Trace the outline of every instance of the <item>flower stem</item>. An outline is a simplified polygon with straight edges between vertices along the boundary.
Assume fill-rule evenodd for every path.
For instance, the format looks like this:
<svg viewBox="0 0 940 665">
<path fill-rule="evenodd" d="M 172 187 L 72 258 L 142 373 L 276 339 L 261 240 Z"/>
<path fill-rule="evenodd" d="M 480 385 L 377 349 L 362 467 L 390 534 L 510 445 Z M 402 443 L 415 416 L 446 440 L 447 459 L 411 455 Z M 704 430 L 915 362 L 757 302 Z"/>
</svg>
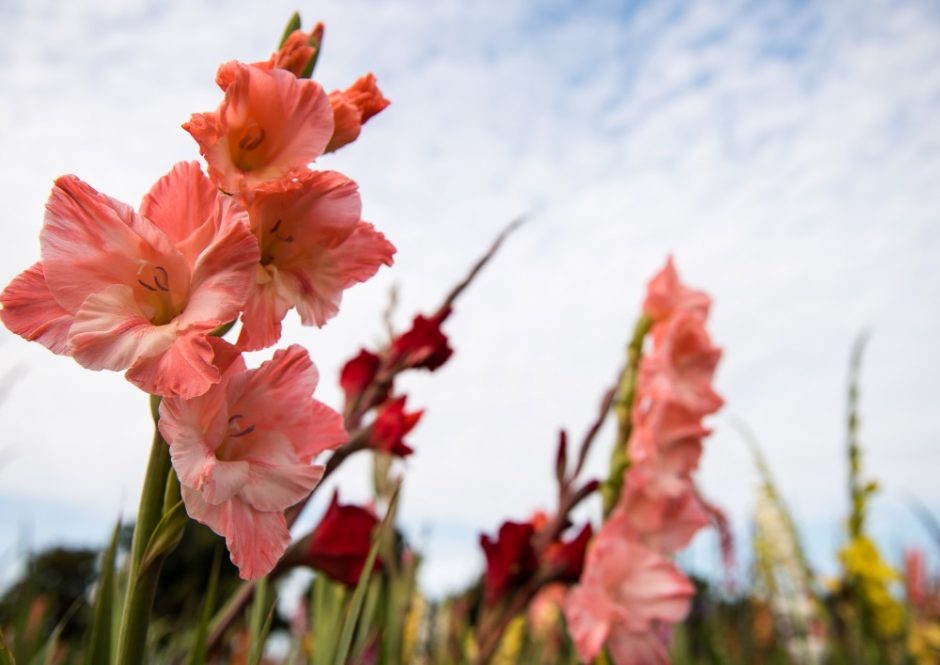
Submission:
<svg viewBox="0 0 940 665">
<path fill-rule="evenodd" d="M 622 376 L 613 407 L 618 419 L 618 433 L 611 455 L 609 477 L 603 488 L 604 517 L 608 516 L 613 509 L 623 488 L 623 475 L 630 463 L 627 447 L 632 430 L 632 408 L 635 397 L 637 379 L 644 340 L 652 327 L 652 319 L 644 312 L 636 322 L 632 338 L 627 347 L 627 366 Z"/>
<path fill-rule="evenodd" d="M 129 573 L 118 646 L 118 663 L 143 663 L 150 614 L 161 568 L 160 564 L 148 566 L 146 570 L 141 570 L 144 554 L 151 537 L 163 514 L 165 488 L 170 467 L 169 447 L 156 427 L 141 495 L 131 548 Z M 151 405 L 156 426 L 159 397 L 151 395 Z"/>
</svg>

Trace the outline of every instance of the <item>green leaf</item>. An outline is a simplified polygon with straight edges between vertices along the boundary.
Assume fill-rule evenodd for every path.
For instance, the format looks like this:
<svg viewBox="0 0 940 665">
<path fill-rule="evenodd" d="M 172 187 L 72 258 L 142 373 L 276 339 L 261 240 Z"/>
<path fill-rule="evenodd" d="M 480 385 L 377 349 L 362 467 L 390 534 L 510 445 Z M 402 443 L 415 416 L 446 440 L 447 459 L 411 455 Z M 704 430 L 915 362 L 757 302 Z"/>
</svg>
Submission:
<svg viewBox="0 0 940 665">
<path fill-rule="evenodd" d="M 336 636 L 339 632 L 343 609 L 347 599 L 347 590 L 342 584 L 334 583 L 326 575 L 318 574 L 313 581 L 311 588 L 311 630 L 313 641 L 313 649 L 308 665 L 332 665 L 336 646 Z"/>
<path fill-rule="evenodd" d="M 400 487 L 400 482 L 396 486 L 389 502 L 389 506 L 384 518 L 373 534 L 373 541 L 357 585 L 352 597 L 340 636 L 334 661 L 334 665 L 345 665 L 349 654 L 356 626 L 363 608 L 366 592 L 368 588 L 378 551 L 383 539 L 383 535 L 393 521 L 396 510 Z"/>
<path fill-rule="evenodd" d="M 170 510 L 165 512 L 151 535 L 144 553 L 138 577 L 144 576 L 149 567 L 162 560 L 179 544 L 188 521 L 188 517 L 182 501 L 178 501 Z"/>
<path fill-rule="evenodd" d="M 15 661 L 12 655 L 8 649 L 3 639 L 2 631 L 0 631 L 0 665 L 15 665 Z"/>
<path fill-rule="evenodd" d="M 259 665 L 263 655 L 265 642 L 271 626 L 276 602 L 274 597 L 269 599 L 268 580 L 265 576 L 256 585 L 254 598 L 249 617 L 249 635 L 250 643 L 248 661 L 249 665 Z"/>
<path fill-rule="evenodd" d="M 121 524 L 119 520 L 116 525 L 109 545 L 102 556 L 101 569 L 92 609 L 93 613 L 92 623 L 88 637 L 84 659 L 85 665 L 107 665 L 111 664 L 112 630 L 112 620 L 114 612 L 115 584 L 115 559 Z"/>
<path fill-rule="evenodd" d="M 30 665 L 55 665 L 59 639 L 64 629 L 80 607 L 84 604 L 83 599 L 77 598 L 68 609 L 55 627 L 43 648 L 33 656 L 33 658 L 29 661 Z"/>
<path fill-rule="evenodd" d="M 207 653 L 207 643 L 209 628 L 216 600 L 221 564 L 222 549 L 217 545 L 215 552 L 213 563 L 201 613 L 200 620 L 191 650 L 189 665 L 204 665 Z"/>
<path fill-rule="evenodd" d="M 293 32 L 301 28 L 301 19 L 299 13 L 295 11 L 289 20 L 282 35 L 281 39 L 278 45 L 278 50 L 282 46 Z"/>
</svg>

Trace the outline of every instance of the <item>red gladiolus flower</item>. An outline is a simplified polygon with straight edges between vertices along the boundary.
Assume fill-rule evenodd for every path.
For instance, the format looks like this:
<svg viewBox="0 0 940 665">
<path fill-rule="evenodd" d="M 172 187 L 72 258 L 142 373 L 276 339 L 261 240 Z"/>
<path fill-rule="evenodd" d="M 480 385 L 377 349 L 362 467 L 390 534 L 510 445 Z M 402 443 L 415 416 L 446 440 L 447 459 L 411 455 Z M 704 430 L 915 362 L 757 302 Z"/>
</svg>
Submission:
<svg viewBox="0 0 940 665">
<path fill-rule="evenodd" d="M 357 585 L 372 543 L 372 533 L 379 520 L 370 510 L 354 505 L 340 505 L 338 497 L 338 492 L 334 492 L 330 505 L 320 522 L 311 535 L 306 552 L 308 565 L 351 588 Z M 381 568 L 381 561 L 376 559 L 375 569 Z"/>
<path fill-rule="evenodd" d="M 485 534 L 480 535 L 480 543 L 486 558 L 486 570 L 484 580 L 485 603 L 489 606 L 496 604 L 509 590 L 522 584 L 536 571 L 538 564 L 531 542 L 535 530 L 531 522 L 519 523 L 507 521 L 500 528 L 495 540 Z"/>
<path fill-rule="evenodd" d="M 336 90 L 330 93 L 329 98 L 334 114 L 334 133 L 324 152 L 334 151 L 357 139 L 365 122 L 386 108 L 390 103 L 382 94 L 377 85 L 374 75 L 370 73 L 361 77 L 345 91 Z"/>
<path fill-rule="evenodd" d="M 423 368 L 434 371 L 446 362 L 453 353 L 453 349 L 449 346 L 447 337 L 440 329 L 441 325 L 451 312 L 450 307 L 430 318 L 419 315 L 415 317 L 411 329 L 395 338 L 392 343 L 389 365 L 393 367 L 408 368 Z"/>
<path fill-rule="evenodd" d="M 374 448 L 393 455 L 404 457 L 414 453 L 413 449 L 403 442 L 403 437 L 413 429 L 423 414 L 423 410 L 408 413 L 404 412 L 407 396 L 401 396 L 385 403 L 382 407 L 372 427 L 370 445 Z"/>
<path fill-rule="evenodd" d="M 581 574 L 588 545 L 593 534 L 593 530 L 589 522 L 582 529 L 571 541 L 558 541 L 551 544 L 546 550 L 544 556 L 544 562 L 558 577 L 559 581 L 577 581 Z"/>
<path fill-rule="evenodd" d="M 343 367 L 340 374 L 340 385 L 345 394 L 346 402 L 350 403 L 357 397 L 375 380 L 381 364 L 381 360 L 379 356 L 363 348 L 359 354 L 347 362 Z"/>
</svg>

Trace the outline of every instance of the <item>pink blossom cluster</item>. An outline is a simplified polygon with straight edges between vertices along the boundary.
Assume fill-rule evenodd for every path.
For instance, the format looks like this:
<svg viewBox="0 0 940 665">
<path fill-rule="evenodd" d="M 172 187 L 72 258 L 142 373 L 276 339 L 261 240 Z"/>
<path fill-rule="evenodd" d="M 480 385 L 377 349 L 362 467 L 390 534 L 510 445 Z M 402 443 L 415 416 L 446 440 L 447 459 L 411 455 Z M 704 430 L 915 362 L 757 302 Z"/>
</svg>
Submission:
<svg viewBox="0 0 940 665">
<path fill-rule="evenodd" d="M 357 183 L 338 172 L 308 168 L 316 159 L 357 139 L 363 123 L 388 105 L 370 73 L 345 90 L 328 94 L 308 75 L 319 49 L 322 25 L 310 32 L 294 31 L 270 60 L 249 64 L 233 61 L 220 66 L 216 80 L 224 96 L 216 111 L 195 114 L 183 127 L 194 137 L 208 165 L 208 176 L 197 162 L 179 162 L 149 190 L 138 210 L 99 192 L 72 174 L 55 180 L 40 236 L 41 260 L 14 279 L 0 295 L 0 318 L 10 330 L 90 369 L 124 371 L 127 379 L 146 392 L 163 397 L 158 427 L 168 444 L 188 514 L 225 537 L 232 558 L 243 578 L 257 578 L 269 572 L 290 541 L 283 511 L 306 497 L 320 479 L 324 468 L 312 463 L 317 454 L 347 440 L 341 415 L 312 397 L 319 375 L 306 350 L 296 345 L 278 351 L 257 369 L 248 369 L 241 354 L 277 344 L 286 312 L 296 309 L 303 324 L 321 326 L 337 314 L 344 290 L 373 276 L 382 265 L 391 265 L 395 247 L 362 216 Z M 240 319 L 241 329 L 235 345 L 221 340 L 218 329 Z"/>
<path fill-rule="evenodd" d="M 672 562 L 672 555 L 688 543 L 696 532 L 708 523 L 708 511 L 697 493 L 692 475 L 702 454 L 702 440 L 710 432 L 701 424 L 702 418 L 718 410 L 723 402 L 710 384 L 722 351 L 712 344 L 705 327 L 710 303 L 708 295 L 682 285 L 670 258 L 663 269 L 650 281 L 643 309 L 651 321 L 652 348 L 640 363 L 631 417 L 633 426 L 627 447 L 631 464 L 625 473 L 623 492 L 609 518 L 590 547 L 580 583 L 570 593 L 564 606 L 569 628 L 581 660 L 591 661 L 606 643 L 615 665 L 669 664 L 666 646 L 670 625 L 682 620 L 688 611 L 694 587 Z"/>
</svg>

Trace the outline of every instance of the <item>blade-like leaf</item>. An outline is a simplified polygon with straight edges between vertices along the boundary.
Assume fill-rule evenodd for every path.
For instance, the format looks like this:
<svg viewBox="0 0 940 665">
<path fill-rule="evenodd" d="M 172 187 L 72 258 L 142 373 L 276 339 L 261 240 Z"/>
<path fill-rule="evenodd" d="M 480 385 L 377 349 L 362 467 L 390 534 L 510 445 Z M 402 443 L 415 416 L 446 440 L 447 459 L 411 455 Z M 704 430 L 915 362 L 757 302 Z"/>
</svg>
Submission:
<svg viewBox="0 0 940 665">
<path fill-rule="evenodd" d="M 100 574 L 93 604 L 93 617 L 84 659 L 85 665 L 109 665 L 111 661 L 112 633 L 112 621 L 114 610 L 115 582 L 115 560 L 121 524 L 119 520 L 116 525 L 109 545 L 102 557 Z"/>
<path fill-rule="evenodd" d="M 169 554 L 179 543 L 182 538 L 188 519 L 183 502 L 179 501 L 163 515 L 153 532 L 145 550 L 140 570 L 140 576 L 144 575 L 149 567 Z"/>
<path fill-rule="evenodd" d="M 381 523 L 373 533 L 373 541 L 351 601 L 338 643 L 334 665 L 345 665 L 348 657 L 356 627 L 362 610 L 371 575 L 384 534 L 394 520 L 400 488 L 400 481 L 396 486 L 390 499 L 388 509 Z"/>
<path fill-rule="evenodd" d="M 15 665 L 15 661 L 11 653 L 7 648 L 5 643 L 3 639 L 2 631 L 0 631 L 0 665 Z"/>
<path fill-rule="evenodd" d="M 258 665 L 263 655 L 265 642 L 272 622 L 276 599 L 269 597 L 268 578 L 262 578 L 256 586 L 254 599 L 249 616 L 249 654 L 248 661 L 249 665 Z"/>
<path fill-rule="evenodd" d="M 209 627 L 215 605 L 221 565 L 221 548 L 216 546 L 214 558 L 207 589 L 205 595 L 202 611 L 190 655 L 189 665 L 204 665 L 207 653 L 207 642 Z"/>
</svg>

